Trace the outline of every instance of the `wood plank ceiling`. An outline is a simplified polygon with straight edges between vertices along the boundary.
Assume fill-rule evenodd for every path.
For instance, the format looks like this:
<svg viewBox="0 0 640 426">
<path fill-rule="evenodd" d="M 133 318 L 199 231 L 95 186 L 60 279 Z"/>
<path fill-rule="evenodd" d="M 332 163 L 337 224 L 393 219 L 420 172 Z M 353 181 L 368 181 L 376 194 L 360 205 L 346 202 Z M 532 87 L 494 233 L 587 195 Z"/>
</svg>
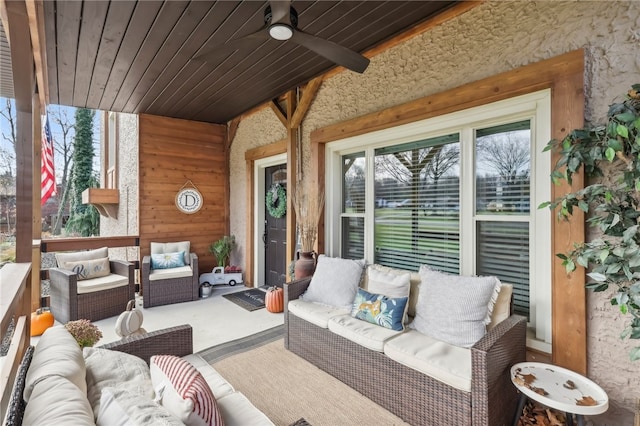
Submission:
<svg viewBox="0 0 640 426">
<path fill-rule="evenodd" d="M 50 103 L 120 112 L 143 113 L 217 123 L 223 123 L 333 68 L 334 64 L 320 56 L 290 41 L 281 42 L 269 39 L 247 55 L 236 54 L 208 62 L 191 60 L 194 56 L 262 28 L 267 1 L 149 1 L 69 1 L 44 1 L 47 68 Z M 431 17 L 451 7 L 456 1 L 294 1 L 293 5 L 298 13 L 299 28 L 359 52 L 365 51 Z"/>
</svg>

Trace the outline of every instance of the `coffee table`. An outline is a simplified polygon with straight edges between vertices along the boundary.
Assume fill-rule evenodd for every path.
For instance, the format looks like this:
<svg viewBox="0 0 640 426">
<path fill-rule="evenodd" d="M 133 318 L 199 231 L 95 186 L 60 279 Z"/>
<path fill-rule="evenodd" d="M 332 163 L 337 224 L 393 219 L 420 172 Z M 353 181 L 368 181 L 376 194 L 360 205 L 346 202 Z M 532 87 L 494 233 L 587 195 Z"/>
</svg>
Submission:
<svg viewBox="0 0 640 426">
<path fill-rule="evenodd" d="M 602 388 L 589 379 L 577 373 L 567 369 L 549 364 L 534 362 L 522 362 L 514 365 L 511 369 L 511 380 L 521 394 L 513 425 L 516 426 L 527 399 L 529 398 L 545 406 L 567 413 L 567 425 L 573 425 L 573 414 L 575 414 L 579 426 L 584 426 L 584 415 L 596 415 L 604 413 L 608 408 L 608 396 Z M 592 405 L 579 405 L 578 402 L 584 402 L 589 401 Z"/>
</svg>

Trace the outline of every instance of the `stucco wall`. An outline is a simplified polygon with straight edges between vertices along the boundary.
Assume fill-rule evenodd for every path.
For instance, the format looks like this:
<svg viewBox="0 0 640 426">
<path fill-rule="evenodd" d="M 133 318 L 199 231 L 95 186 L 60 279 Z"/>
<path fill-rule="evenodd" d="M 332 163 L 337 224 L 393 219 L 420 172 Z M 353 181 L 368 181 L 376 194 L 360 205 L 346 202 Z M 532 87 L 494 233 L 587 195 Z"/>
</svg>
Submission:
<svg viewBox="0 0 640 426">
<path fill-rule="evenodd" d="M 581 48 L 586 50 L 585 84 L 586 88 L 586 120 L 596 122 L 603 120 L 613 96 L 623 93 L 640 78 L 640 57 L 638 50 L 640 39 L 640 2 L 551 2 L 497 1 L 485 3 L 461 16 L 374 57 L 368 70 L 362 75 L 346 71 L 324 81 L 302 125 L 303 153 L 303 170 L 307 170 L 310 159 L 309 136 L 313 130 L 460 86 L 464 84 Z M 609 418 L 602 417 L 597 424 L 632 424 L 635 402 L 640 396 L 640 361 L 633 364 L 628 360 L 628 350 L 631 346 L 618 340 L 623 320 L 603 297 L 589 295 L 589 375 L 607 390 L 614 406 L 610 411 Z M 270 110 L 266 109 L 243 120 L 233 143 L 231 154 L 231 230 L 243 246 L 245 234 L 245 215 L 233 213 L 245 211 L 244 152 L 248 149 L 276 141 L 284 136 L 284 128 Z"/>
<path fill-rule="evenodd" d="M 100 221 L 100 236 L 115 236 L 138 235 L 138 218 L 137 214 L 138 208 L 138 116 L 134 114 L 118 113 L 119 136 L 118 157 L 118 178 L 119 200 L 117 219 L 101 216 Z M 110 255 L 114 258 L 134 261 L 139 259 L 138 249 L 134 248 L 125 249 L 115 248 L 110 250 Z"/>
</svg>

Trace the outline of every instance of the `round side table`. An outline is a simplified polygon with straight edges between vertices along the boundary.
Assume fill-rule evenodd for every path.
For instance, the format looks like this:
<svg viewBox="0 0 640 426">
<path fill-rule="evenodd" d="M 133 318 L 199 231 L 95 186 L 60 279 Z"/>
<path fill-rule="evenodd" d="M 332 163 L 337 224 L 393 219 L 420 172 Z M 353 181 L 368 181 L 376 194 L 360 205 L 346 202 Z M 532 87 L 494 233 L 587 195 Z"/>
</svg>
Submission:
<svg viewBox="0 0 640 426">
<path fill-rule="evenodd" d="M 573 425 L 572 414 L 575 414 L 579 426 L 584 426 L 584 415 L 596 415 L 604 413 L 608 408 L 608 396 L 602 388 L 586 377 L 567 369 L 549 364 L 534 362 L 522 362 L 514 365 L 511 369 L 511 380 L 521 394 L 513 425 L 516 426 L 524 408 L 527 397 L 545 406 L 567 413 L 567 425 Z M 595 401 L 595 405 L 578 405 L 578 402 L 589 397 Z"/>
</svg>

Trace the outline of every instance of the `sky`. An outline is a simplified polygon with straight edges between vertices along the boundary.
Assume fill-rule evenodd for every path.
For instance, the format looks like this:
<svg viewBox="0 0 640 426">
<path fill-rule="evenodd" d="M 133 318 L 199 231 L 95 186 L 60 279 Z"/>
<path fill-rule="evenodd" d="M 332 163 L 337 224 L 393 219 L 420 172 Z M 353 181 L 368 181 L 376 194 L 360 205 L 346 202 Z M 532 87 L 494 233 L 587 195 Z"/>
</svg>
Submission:
<svg viewBox="0 0 640 426">
<path fill-rule="evenodd" d="M 61 128 L 51 117 L 54 114 L 66 115 L 71 123 L 73 123 L 76 108 L 57 105 L 48 105 L 47 110 L 50 116 L 49 121 L 54 142 L 61 142 L 63 138 Z M 99 114 L 97 111 L 94 117 L 94 171 L 98 173 L 100 166 L 99 151 L 100 123 Z M 10 135 L 10 127 L 9 123 L 5 118 L 0 116 L 0 146 L 4 149 L 11 149 L 11 144 L 1 135 Z M 56 173 L 58 184 L 62 174 L 62 164 L 61 155 L 56 152 L 54 155 L 56 166 Z M 0 110 L 6 110 L 6 98 L 0 97 Z M 69 134 L 68 139 L 71 143 L 73 140 L 73 130 Z M 12 105 L 12 111 L 15 118 L 15 105 L 11 99 Z"/>
</svg>

